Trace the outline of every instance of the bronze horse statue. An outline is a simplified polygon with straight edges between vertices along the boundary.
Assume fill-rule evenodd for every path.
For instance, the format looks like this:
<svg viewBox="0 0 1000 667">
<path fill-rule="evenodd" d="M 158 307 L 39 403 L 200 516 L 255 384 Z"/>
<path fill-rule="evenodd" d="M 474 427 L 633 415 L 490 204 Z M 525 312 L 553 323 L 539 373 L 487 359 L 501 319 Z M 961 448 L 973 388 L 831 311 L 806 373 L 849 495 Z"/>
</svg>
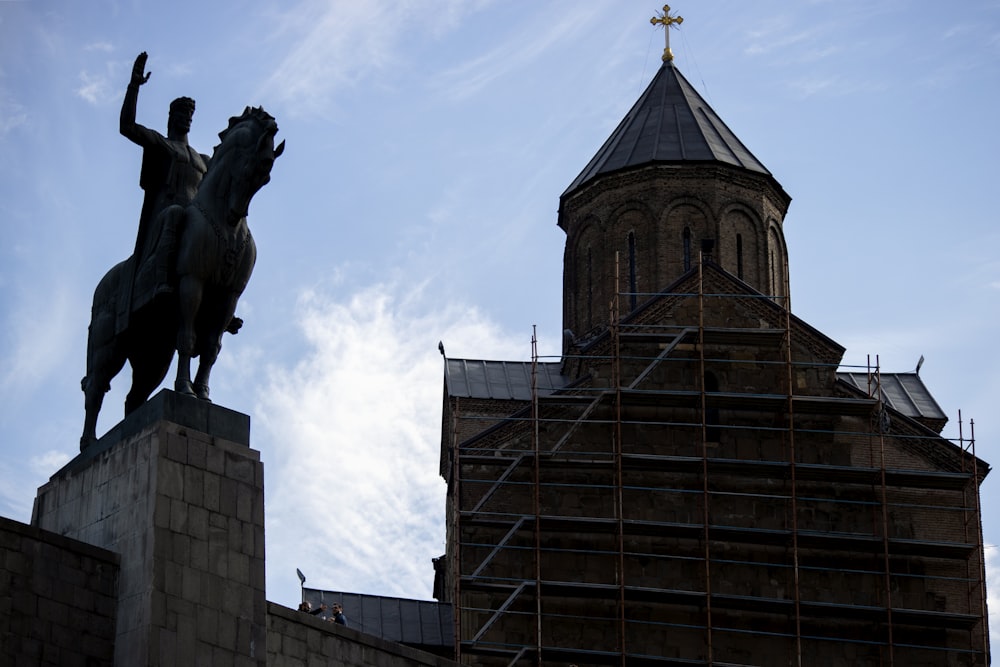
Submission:
<svg viewBox="0 0 1000 667">
<path fill-rule="evenodd" d="M 175 352 L 179 355 L 175 391 L 208 400 L 210 372 L 220 350 L 223 332 L 236 333 L 243 321 L 234 317 L 238 299 L 248 283 L 256 258 L 256 247 L 245 218 L 252 196 L 270 180 L 270 172 L 276 158 L 283 152 L 284 144 L 273 146 L 278 127 L 274 119 L 261 108 L 247 108 L 241 116 L 231 118 L 228 127 L 219 134 L 220 140 L 191 204 L 167 206 L 160 214 L 159 226 L 170 225 L 181 231 L 167 284 L 154 299 L 137 306 L 126 283 L 154 269 L 133 256 L 114 266 L 99 282 L 94 295 L 87 350 L 87 373 L 80 383 L 85 395 L 85 419 L 80 450 L 95 442 L 97 418 L 110 383 L 128 361 L 132 370 L 132 384 L 125 401 L 125 415 L 137 409 L 164 380 Z M 199 357 L 198 369 L 192 382 L 190 368 L 193 357 Z M 122 310 L 130 314 L 123 329 L 116 318 Z"/>
</svg>

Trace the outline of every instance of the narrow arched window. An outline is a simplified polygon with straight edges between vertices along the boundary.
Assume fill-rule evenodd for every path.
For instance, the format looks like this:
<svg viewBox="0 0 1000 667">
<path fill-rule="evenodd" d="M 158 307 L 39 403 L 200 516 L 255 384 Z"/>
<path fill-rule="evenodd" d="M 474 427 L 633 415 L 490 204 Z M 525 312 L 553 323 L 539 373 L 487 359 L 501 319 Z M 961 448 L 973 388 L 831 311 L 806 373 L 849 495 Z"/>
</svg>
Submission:
<svg viewBox="0 0 1000 667">
<path fill-rule="evenodd" d="M 691 269 L 691 235 L 690 228 L 685 227 L 683 231 L 683 264 L 685 273 Z"/>
<path fill-rule="evenodd" d="M 587 252 L 587 267 L 586 271 L 587 289 L 587 298 L 586 302 L 587 314 L 586 320 L 588 330 L 593 327 L 593 265 L 592 248 L 588 245 Z"/>
<path fill-rule="evenodd" d="M 742 280 L 744 279 L 743 270 L 743 246 L 741 233 L 736 235 L 736 249 L 737 271 L 737 277 Z"/>
<path fill-rule="evenodd" d="M 629 295 L 630 311 L 635 309 L 637 304 L 637 282 L 636 251 L 636 240 L 634 232 L 630 231 L 628 235 L 629 286 Z"/>
<path fill-rule="evenodd" d="M 774 249 L 770 248 L 768 252 L 770 275 L 770 296 L 775 298 L 780 296 L 779 277 L 779 268 L 776 253 Z"/>
</svg>

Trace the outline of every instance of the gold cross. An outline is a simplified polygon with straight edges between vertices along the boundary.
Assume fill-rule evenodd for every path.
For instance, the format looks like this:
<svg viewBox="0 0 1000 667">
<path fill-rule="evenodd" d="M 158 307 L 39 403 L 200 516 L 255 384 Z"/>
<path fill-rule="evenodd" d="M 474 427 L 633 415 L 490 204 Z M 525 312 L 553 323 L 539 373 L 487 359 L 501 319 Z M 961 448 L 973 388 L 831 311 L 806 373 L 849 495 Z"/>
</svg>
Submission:
<svg viewBox="0 0 1000 667">
<path fill-rule="evenodd" d="M 663 26 L 665 33 L 665 48 L 662 59 L 665 62 L 673 60 L 673 55 L 669 43 L 669 32 L 670 28 L 682 23 L 684 19 L 679 16 L 674 17 L 669 15 L 670 11 L 669 5 L 664 5 L 661 13 L 657 16 L 651 17 L 650 23 L 655 26 L 659 24 Z"/>
</svg>

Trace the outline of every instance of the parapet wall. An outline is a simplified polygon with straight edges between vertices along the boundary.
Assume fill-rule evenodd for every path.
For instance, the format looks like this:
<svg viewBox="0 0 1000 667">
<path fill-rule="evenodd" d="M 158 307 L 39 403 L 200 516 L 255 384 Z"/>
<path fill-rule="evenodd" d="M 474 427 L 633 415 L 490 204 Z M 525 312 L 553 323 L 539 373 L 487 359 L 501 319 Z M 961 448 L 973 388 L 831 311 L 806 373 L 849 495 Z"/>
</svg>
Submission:
<svg viewBox="0 0 1000 667">
<path fill-rule="evenodd" d="M 57 667 L 65 665 L 111 665 L 114 653 L 119 558 L 117 554 L 0 516 L 0 664 Z"/>
<path fill-rule="evenodd" d="M 351 628 L 334 624 L 310 615 L 268 601 L 267 606 L 267 667 L 302 667 L 314 665 L 338 665 L 346 667 L 457 667 L 457 663 L 444 658 L 365 634 Z"/>
</svg>

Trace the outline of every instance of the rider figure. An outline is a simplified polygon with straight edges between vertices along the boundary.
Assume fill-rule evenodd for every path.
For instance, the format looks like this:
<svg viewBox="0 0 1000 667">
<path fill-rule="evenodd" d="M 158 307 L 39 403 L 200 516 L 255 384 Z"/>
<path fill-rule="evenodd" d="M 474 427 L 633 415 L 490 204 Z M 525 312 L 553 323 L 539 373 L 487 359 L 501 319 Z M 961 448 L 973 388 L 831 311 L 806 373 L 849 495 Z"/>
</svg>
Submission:
<svg viewBox="0 0 1000 667">
<path fill-rule="evenodd" d="M 194 100 L 187 97 L 176 98 L 170 105 L 166 137 L 135 122 L 139 87 L 148 81 L 151 73 L 144 73 L 147 55 L 144 51 L 136 58 L 120 114 L 120 133 L 143 148 L 143 155 L 140 184 L 145 193 L 133 257 L 132 283 L 124 288 L 131 294 L 123 299 L 119 320 L 123 327 L 130 312 L 147 303 L 157 294 L 172 290 L 171 273 L 177 245 L 177 216 L 159 216 L 169 205 L 190 205 L 211 159 L 188 146 L 188 135 L 195 106 Z"/>
</svg>

